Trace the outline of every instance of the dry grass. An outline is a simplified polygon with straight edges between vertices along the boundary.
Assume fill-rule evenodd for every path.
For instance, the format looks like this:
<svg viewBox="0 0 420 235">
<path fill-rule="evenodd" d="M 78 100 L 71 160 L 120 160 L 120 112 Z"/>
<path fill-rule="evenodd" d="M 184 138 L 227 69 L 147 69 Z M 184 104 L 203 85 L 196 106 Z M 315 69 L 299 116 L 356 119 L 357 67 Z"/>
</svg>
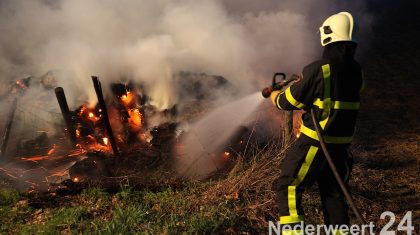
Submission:
<svg viewBox="0 0 420 235">
<path fill-rule="evenodd" d="M 249 154 L 238 156 L 232 169 L 225 178 L 219 181 L 209 188 L 204 194 L 205 199 L 212 201 L 216 201 L 220 198 L 233 198 L 241 201 L 243 206 L 238 208 L 238 212 L 250 220 L 253 224 L 266 227 L 268 218 L 275 221 L 277 217 L 274 200 L 275 193 L 271 188 L 273 181 L 280 175 L 280 167 L 281 161 L 285 154 L 286 148 L 274 142 L 263 149 L 253 148 Z"/>
</svg>

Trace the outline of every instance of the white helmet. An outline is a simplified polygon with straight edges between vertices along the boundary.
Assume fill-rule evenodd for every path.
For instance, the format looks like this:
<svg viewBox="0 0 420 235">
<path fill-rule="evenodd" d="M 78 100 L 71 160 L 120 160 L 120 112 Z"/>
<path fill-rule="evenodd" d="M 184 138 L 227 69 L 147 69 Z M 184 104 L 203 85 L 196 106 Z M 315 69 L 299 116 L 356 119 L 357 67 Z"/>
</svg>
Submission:
<svg viewBox="0 0 420 235">
<path fill-rule="evenodd" d="M 351 14 L 347 12 L 342 12 L 335 14 L 326 19 L 320 28 L 321 44 L 323 46 L 334 42 L 343 41 L 353 41 L 352 37 L 354 22 L 353 18 Z"/>
</svg>

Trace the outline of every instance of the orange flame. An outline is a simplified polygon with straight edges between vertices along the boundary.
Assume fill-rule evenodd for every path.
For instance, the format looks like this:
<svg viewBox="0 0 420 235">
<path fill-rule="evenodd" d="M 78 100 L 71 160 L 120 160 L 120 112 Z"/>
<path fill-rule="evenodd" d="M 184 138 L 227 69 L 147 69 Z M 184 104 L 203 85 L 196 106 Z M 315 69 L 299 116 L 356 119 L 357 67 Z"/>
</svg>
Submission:
<svg viewBox="0 0 420 235">
<path fill-rule="evenodd" d="M 126 94 L 121 96 L 121 99 L 125 106 L 129 105 L 133 100 L 135 96 L 134 95 L 134 94 L 128 91 Z"/>
<path fill-rule="evenodd" d="M 140 127 L 142 123 L 142 116 L 139 110 L 137 108 L 135 109 L 129 109 L 128 112 L 130 117 L 129 120 L 130 124 L 134 125 L 136 127 Z"/>
</svg>

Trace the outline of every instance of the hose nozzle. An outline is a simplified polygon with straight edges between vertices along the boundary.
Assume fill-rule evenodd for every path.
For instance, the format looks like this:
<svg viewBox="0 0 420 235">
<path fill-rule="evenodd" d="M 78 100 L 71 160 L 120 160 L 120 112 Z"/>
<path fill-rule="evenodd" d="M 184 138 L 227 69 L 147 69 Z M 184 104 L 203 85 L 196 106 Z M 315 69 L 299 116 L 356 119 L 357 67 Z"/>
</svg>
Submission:
<svg viewBox="0 0 420 235">
<path fill-rule="evenodd" d="M 262 96 L 265 98 L 271 97 L 270 96 L 273 91 L 273 87 L 269 86 L 271 87 L 267 87 L 262 90 Z"/>
</svg>

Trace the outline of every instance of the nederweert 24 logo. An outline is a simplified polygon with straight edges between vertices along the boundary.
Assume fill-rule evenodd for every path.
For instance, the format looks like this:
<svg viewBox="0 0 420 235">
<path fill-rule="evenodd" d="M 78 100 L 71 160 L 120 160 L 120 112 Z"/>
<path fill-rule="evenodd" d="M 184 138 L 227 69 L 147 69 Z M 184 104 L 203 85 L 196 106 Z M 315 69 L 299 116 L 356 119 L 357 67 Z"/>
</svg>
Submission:
<svg viewBox="0 0 420 235">
<path fill-rule="evenodd" d="M 383 235 L 395 235 L 399 232 L 404 232 L 408 235 L 412 235 L 415 230 L 414 226 L 412 224 L 412 211 L 408 211 L 400 221 L 395 229 L 393 229 L 393 224 L 394 226 L 396 220 L 396 216 L 393 212 L 385 211 L 380 216 L 380 220 L 387 220 L 386 224 L 382 228 L 376 229 L 372 221 L 368 224 L 359 225 L 355 224 L 351 225 L 334 225 L 316 224 L 318 225 L 300 223 L 292 225 L 283 225 L 281 226 L 279 222 L 275 223 L 269 220 L 269 235 L 279 235 L 283 234 L 298 235 L 318 235 L 322 234 L 333 235 L 337 234 L 360 235 L 372 235 L 376 234 Z"/>
</svg>

